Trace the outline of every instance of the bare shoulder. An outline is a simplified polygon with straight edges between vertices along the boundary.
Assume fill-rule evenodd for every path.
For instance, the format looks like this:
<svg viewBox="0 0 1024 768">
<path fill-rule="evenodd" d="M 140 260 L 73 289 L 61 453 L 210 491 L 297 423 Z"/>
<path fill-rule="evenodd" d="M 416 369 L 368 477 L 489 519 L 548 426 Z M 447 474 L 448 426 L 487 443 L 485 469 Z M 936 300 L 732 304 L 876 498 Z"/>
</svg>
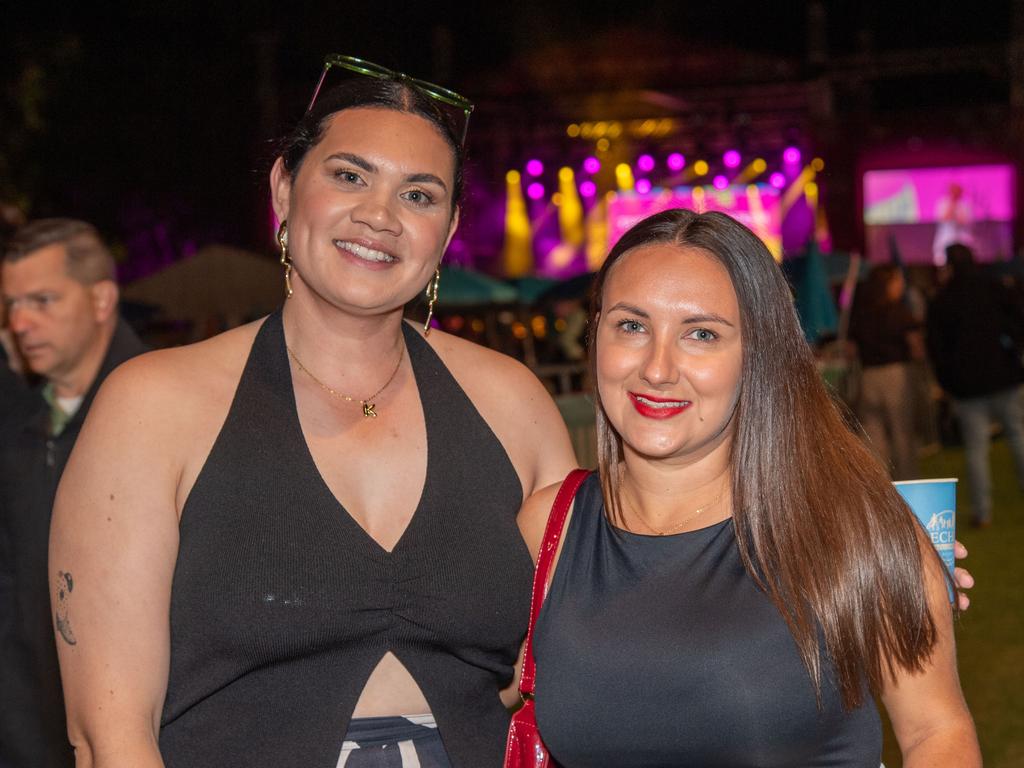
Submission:
<svg viewBox="0 0 1024 768">
<path fill-rule="evenodd" d="M 561 484 L 556 482 L 537 491 L 526 500 L 518 515 L 517 520 L 521 533 L 528 547 L 532 557 L 536 561 L 549 515 Z"/>
<path fill-rule="evenodd" d="M 478 389 L 484 394 L 499 390 L 499 396 L 506 405 L 529 406 L 533 404 L 544 405 L 551 401 L 551 396 L 530 369 L 520 362 L 506 355 L 469 341 L 443 332 L 432 331 L 428 340 L 464 389 L 468 388 Z"/>
<path fill-rule="evenodd" d="M 129 396 L 132 401 L 139 402 L 148 407 L 161 404 L 186 402 L 194 404 L 223 395 L 224 388 L 229 387 L 233 391 L 246 361 L 254 339 L 262 321 L 256 321 L 193 344 L 148 352 L 122 364 L 106 380 L 101 390 L 115 390 L 119 397 Z"/>
<path fill-rule="evenodd" d="M 506 449 L 523 482 L 526 497 L 542 487 L 564 477 L 576 464 L 565 423 L 551 395 L 529 368 L 513 358 L 449 334 L 431 331 L 428 341 Z"/>
<path fill-rule="evenodd" d="M 152 470 L 147 473 L 155 484 L 161 477 L 173 481 L 173 498 L 179 512 L 215 441 L 226 418 L 260 323 L 256 321 L 195 344 L 150 352 L 130 360 L 118 367 L 104 382 L 88 414 L 80 441 L 95 461 L 108 460 L 124 462 L 129 456 L 146 457 Z"/>
</svg>

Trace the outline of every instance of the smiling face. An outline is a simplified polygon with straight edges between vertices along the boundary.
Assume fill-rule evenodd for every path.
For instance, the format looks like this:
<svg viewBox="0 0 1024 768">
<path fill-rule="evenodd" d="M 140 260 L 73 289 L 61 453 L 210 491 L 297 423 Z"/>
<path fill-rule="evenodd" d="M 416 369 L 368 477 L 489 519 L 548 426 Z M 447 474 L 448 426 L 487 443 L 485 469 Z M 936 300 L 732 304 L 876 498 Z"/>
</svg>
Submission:
<svg viewBox="0 0 1024 768">
<path fill-rule="evenodd" d="M 288 250 L 295 267 L 295 297 L 311 292 L 326 302 L 359 315 L 371 315 L 400 308 L 422 290 L 433 273 L 457 225 L 458 215 L 452 213 L 455 160 L 451 147 L 430 122 L 416 115 L 383 108 L 359 107 L 336 113 L 319 142 L 307 152 L 294 179 L 288 176 L 279 158 L 271 177 L 276 214 L 288 227 Z"/>
<path fill-rule="evenodd" d="M 702 250 L 669 244 L 653 244 L 639 247 L 623 255 L 611 269 L 605 281 L 596 338 L 596 370 L 598 391 L 608 420 L 621 438 L 624 452 L 652 458 L 697 460 L 716 451 L 727 451 L 742 370 L 742 348 L 739 305 L 727 270 L 719 261 Z"/>
</svg>

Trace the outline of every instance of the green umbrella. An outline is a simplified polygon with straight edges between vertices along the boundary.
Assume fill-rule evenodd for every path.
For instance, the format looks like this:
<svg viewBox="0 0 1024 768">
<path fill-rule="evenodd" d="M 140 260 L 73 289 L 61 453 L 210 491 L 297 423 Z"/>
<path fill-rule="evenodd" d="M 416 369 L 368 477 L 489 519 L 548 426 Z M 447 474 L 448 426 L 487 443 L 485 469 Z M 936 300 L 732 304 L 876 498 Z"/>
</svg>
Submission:
<svg viewBox="0 0 1024 768">
<path fill-rule="evenodd" d="M 442 267 L 437 306 L 446 307 L 467 306 L 515 302 L 518 297 L 517 290 L 501 281 L 471 270 L 451 267 Z"/>
</svg>

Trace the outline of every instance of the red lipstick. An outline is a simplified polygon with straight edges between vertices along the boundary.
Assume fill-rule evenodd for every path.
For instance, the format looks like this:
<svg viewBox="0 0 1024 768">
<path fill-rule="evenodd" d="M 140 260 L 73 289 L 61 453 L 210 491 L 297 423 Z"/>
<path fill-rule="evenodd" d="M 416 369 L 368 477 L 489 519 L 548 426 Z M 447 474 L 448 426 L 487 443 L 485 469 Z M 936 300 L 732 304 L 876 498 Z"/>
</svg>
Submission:
<svg viewBox="0 0 1024 768">
<path fill-rule="evenodd" d="M 637 412 L 644 417 L 658 420 L 667 419 L 680 414 L 691 406 L 693 402 L 677 398 L 661 398 L 645 394 L 641 395 L 629 391 L 628 396 Z"/>
</svg>

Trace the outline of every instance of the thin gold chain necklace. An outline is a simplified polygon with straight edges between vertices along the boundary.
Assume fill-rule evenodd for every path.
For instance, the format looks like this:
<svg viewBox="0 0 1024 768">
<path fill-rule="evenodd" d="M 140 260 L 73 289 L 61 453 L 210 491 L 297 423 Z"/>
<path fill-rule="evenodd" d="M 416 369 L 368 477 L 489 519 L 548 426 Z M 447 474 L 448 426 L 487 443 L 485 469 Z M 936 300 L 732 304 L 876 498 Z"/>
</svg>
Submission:
<svg viewBox="0 0 1024 768">
<path fill-rule="evenodd" d="M 664 536 L 674 532 L 680 529 L 693 520 L 697 518 L 720 501 L 722 497 L 721 493 L 713 499 L 713 500 L 697 509 L 692 513 L 683 518 L 680 522 L 667 529 L 658 529 L 651 525 L 645 517 L 640 513 L 638 508 L 635 507 L 631 510 L 638 520 L 650 531 L 658 536 Z"/>
<path fill-rule="evenodd" d="M 394 369 L 383 385 L 371 395 L 361 399 L 338 391 L 325 384 L 306 368 L 298 358 L 290 346 L 286 345 L 286 349 L 299 368 L 323 389 L 333 396 L 349 402 L 358 402 L 362 407 L 364 417 L 377 418 L 376 406 L 373 400 L 391 384 L 397 374 L 404 357 L 405 345 L 402 343 L 398 360 Z"/>
</svg>

